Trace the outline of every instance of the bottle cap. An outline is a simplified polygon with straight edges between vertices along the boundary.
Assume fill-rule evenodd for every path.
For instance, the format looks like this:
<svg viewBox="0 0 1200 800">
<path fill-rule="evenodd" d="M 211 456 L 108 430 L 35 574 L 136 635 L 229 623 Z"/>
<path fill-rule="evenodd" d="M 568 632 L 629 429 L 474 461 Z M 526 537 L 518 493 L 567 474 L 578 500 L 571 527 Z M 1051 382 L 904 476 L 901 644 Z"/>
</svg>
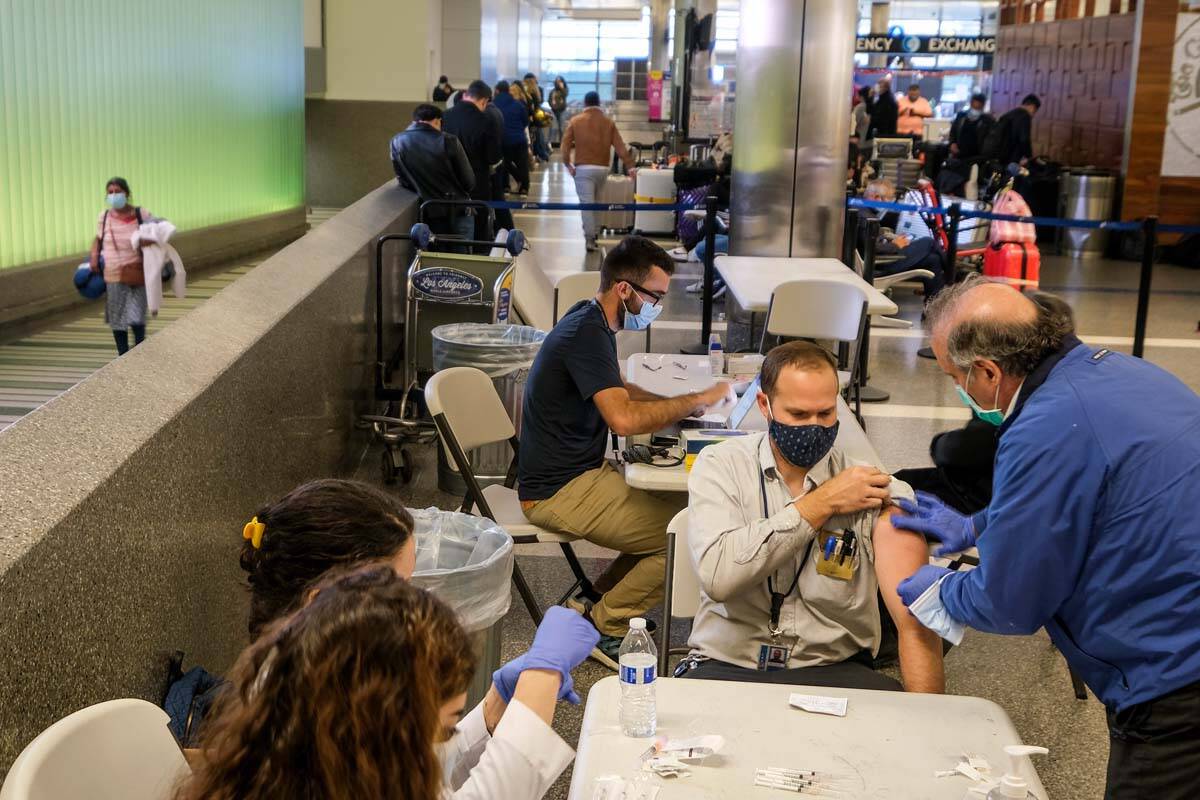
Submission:
<svg viewBox="0 0 1200 800">
<path fill-rule="evenodd" d="M 629 626 L 631 630 L 646 630 L 646 620 L 643 618 L 637 617 L 630 620 Z"/>
</svg>

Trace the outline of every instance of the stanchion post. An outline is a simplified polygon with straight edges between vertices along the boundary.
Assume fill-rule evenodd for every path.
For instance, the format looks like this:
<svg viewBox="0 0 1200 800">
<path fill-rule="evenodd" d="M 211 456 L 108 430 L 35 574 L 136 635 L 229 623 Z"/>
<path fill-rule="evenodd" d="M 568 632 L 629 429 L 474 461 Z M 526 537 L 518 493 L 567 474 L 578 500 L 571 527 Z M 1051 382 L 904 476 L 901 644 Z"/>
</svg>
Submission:
<svg viewBox="0 0 1200 800">
<path fill-rule="evenodd" d="M 859 229 L 859 210 L 850 207 L 846 213 L 843 233 L 842 252 L 842 261 L 847 267 L 854 269 L 855 238 Z"/>
<path fill-rule="evenodd" d="M 871 217 L 865 220 L 865 233 L 863 245 L 863 280 L 869 285 L 873 285 L 874 278 L 877 240 L 879 235 L 880 223 L 879 219 Z M 861 388 L 865 389 L 869 379 L 868 364 L 869 358 L 870 318 L 863 330 L 863 336 L 860 349 L 856 356 L 859 368 L 858 372 L 861 382 Z M 887 392 L 879 392 L 881 400 L 887 400 L 889 396 Z"/>
<path fill-rule="evenodd" d="M 713 302 L 715 271 L 715 243 L 718 201 L 716 196 L 709 195 L 705 200 L 705 227 L 704 231 L 705 255 L 703 262 L 701 323 L 700 340 L 698 344 L 681 348 L 681 353 L 695 355 L 708 353 L 709 339 L 712 332 Z M 729 347 L 727 341 L 724 347 Z"/>
<path fill-rule="evenodd" d="M 953 283 L 957 275 L 957 243 L 961 220 L 962 209 L 961 204 L 956 202 L 951 205 L 948 213 L 949 219 L 947 248 L 946 253 L 946 261 L 947 283 Z"/>
<path fill-rule="evenodd" d="M 1144 351 L 1153 264 L 1157 243 L 1157 234 L 1158 220 L 1157 216 L 1149 216 L 1142 222 L 1142 233 L 1143 247 L 1132 353 L 1135 357 L 1142 358 Z"/>
</svg>

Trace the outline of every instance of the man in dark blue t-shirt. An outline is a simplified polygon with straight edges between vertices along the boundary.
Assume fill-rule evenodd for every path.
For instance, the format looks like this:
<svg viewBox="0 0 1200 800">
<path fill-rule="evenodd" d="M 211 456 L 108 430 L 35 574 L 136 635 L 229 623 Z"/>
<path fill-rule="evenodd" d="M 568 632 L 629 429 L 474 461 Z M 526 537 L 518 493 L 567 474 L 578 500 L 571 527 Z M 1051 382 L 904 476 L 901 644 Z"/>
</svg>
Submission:
<svg viewBox="0 0 1200 800">
<path fill-rule="evenodd" d="M 659 315 L 675 263 L 664 250 L 646 238 L 630 236 L 609 252 L 602 266 L 599 294 L 569 310 L 547 337 L 533 365 L 525 389 L 519 459 L 519 495 L 528 520 L 542 528 L 571 534 L 622 553 L 595 583 L 599 598 L 582 598 L 580 607 L 601 633 L 600 650 L 614 662 L 629 621 L 662 601 L 667 523 L 686 501 L 682 495 L 676 503 L 628 486 L 621 475 L 604 457 L 609 430 L 623 436 L 653 433 L 728 397 L 729 387 L 721 383 L 704 392 L 668 399 L 623 382 L 617 354 L 615 331 L 644 329 Z"/>
</svg>

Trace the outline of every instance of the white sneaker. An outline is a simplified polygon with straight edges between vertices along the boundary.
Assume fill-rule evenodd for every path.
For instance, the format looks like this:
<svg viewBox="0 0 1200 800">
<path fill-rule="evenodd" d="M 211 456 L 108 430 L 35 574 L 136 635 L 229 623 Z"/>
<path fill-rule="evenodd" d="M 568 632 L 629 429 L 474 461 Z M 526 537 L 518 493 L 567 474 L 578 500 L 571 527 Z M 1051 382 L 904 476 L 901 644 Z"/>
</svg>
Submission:
<svg viewBox="0 0 1200 800">
<path fill-rule="evenodd" d="M 692 294 L 699 294 L 703 292 L 704 284 L 703 278 L 700 280 L 686 286 L 685 291 Z"/>
</svg>

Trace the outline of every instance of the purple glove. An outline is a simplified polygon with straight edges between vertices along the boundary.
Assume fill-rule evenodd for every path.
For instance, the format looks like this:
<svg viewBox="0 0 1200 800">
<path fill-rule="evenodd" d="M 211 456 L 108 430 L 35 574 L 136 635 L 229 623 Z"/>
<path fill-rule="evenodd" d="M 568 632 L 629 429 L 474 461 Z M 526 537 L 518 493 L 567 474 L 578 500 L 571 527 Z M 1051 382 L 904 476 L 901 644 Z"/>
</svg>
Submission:
<svg viewBox="0 0 1200 800">
<path fill-rule="evenodd" d="M 530 651 L 504 665 L 493 674 L 493 682 L 498 692 L 506 703 L 510 702 L 521 672 L 530 669 L 546 669 L 558 671 L 562 679 L 559 697 L 577 705 L 580 701 L 579 696 L 574 692 L 571 671 L 588 657 L 599 640 L 599 633 L 591 623 L 578 614 L 568 609 L 556 606 L 549 608 L 536 633 Z"/>
<path fill-rule="evenodd" d="M 903 497 L 895 502 L 906 514 L 893 516 L 891 520 L 895 527 L 908 530 L 939 541 L 943 544 L 934 554 L 940 556 L 964 551 L 975 545 L 977 537 L 972 518 L 955 511 L 929 492 L 918 491 L 916 503 Z"/>
<path fill-rule="evenodd" d="M 897 587 L 897 592 L 905 606 L 908 607 L 930 587 L 952 571 L 946 568 L 927 564 L 922 566 L 914 573 L 900 582 Z"/>
</svg>

